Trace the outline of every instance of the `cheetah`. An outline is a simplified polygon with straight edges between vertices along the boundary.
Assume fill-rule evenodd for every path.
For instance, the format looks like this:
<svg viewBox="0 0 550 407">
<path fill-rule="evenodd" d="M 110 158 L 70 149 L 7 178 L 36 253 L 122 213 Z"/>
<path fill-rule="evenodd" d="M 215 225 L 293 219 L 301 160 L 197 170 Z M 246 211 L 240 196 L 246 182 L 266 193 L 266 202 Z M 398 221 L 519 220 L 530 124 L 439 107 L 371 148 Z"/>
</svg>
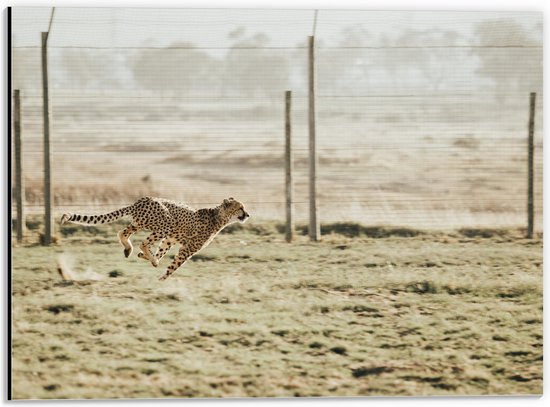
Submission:
<svg viewBox="0 0 550 407">
<path fill-rule="evenodd" d="M 181 247 L 178 253 L 159 280 L 166 280 L 182 265 L 192 256 L 208 245 L 223 228 L 232 223 L 237 222 L 243 223 L 251 216 L 246 212 L 244 204 L 232 198 L 224 199 L 220 205 L 210 208 L 205 208 L 196 210 L 184 204 L 166 199 L 146 196 L 141 198 L 131 205 L 106 214 L 98 215 L 86 215 L 67 213 L 62 215 L 61 224 L 68 222 L 89 225 L 93 225 L 113 222 L 125 216 L 131 216 L 132 220 L 129 225 L 118 233 L 119 242 L 123 245 L 125 257 L 129 257 L 134 249 L 130 239 L 133 234 L 142 229 L 148 230 L 152 233 L 139 245 L 140 251 L 137 257 L 150 261 L 155 268 L 172 246 L 179 243 Z M 152 246 L 156 241 L 161 241 L 154 255 L 151 251 Z"/>
</svg>

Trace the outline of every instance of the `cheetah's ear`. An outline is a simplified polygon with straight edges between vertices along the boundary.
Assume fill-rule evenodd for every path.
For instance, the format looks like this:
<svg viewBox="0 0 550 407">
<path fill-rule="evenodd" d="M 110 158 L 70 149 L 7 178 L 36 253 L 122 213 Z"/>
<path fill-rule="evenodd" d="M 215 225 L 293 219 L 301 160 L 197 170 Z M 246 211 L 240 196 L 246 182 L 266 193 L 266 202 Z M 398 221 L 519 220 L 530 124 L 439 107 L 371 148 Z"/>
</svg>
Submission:
<svg viewBox="0 0 550 407">
<path fill-rule="evenodd" d="M 231 197 L 227 199 L 224 199 L 223 204 L 227 206 L 228 205 L 233 201 L 235 200 Z"/>
</svg>

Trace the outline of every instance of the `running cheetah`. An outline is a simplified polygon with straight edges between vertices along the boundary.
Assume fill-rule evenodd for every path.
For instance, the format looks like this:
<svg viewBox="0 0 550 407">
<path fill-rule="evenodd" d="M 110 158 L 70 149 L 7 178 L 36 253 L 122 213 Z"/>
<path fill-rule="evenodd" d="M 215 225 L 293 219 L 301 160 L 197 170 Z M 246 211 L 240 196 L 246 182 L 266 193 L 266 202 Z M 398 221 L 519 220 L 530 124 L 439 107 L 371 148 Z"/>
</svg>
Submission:
<svg viewBox="0 0 550 407">
<path fill-rule="evenodd" d="M 132 217 L 131 223 L 124 229 L 117 233 L 120 241 L 124 248 L 124 254 L 127 258 L 132 253 L 133 247 L 130 239 L 131 235 L 140 230 L 146 229 L 152 232 L 139 246 L 141 250 L 138 254 L 139 258 L 149 260 L 154 267 L 158 266 L 159 262 L 172 246 L 177 243 L 181 244 L 180 250 L 159 280 L 165 280 L 170 276 L 193 255 L 208 245 L 225 226 L 238 221 L 245 222 L 250 215 L 246 211 L 242 203 L 232 198 L 224 199 L 222 203 L 215 207 L 195 210 L 184 204 L 165 199 L 152 197 L 143 197 L 131 205 L 103 215 L 84 215 L 67 213 L 62 216 L 61 223 L 69 222 L 89 225 L 113 222 L 127 215 Z M 155 254 L 151 254 L 151 246 L 160 239 L 160 244 Z"/>
</svg>

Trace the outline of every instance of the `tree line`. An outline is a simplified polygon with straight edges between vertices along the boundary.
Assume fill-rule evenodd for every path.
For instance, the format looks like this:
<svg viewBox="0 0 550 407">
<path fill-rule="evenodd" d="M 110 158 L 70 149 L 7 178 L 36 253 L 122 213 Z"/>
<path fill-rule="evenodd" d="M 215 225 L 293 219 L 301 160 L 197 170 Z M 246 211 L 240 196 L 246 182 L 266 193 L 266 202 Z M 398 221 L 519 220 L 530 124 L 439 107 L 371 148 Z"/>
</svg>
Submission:
<svg viewBox="0 0 550 407">
<path fill-rule="evenodd" d="M 542 27 L 538 26 L 529 30 L 512 20 L 488 20 L 477 25 L 468 38 L 450 29 L 403 30 L 392 35 L 371 33 L 359 24 L 345 27 L 338 38 L 331 42 L 317 41 L 317 75 L 319 89 L 325 94 L 353 94 L 359 91 L 377 91 L 390 89 L 395 92 L 419 89 L 434 91 L 442 91 L 456 88 L 481 87 L 494 89 L 495 93 L 538 90 L 542 85 Z M 188 42 L 177 41 L 164 48 L 146 47 L 126 50 L 106 49 L 53 48 L 50 52 L 50 70 L 53 89 L 82 90 L 138 90 L 164 96 L 187 95 L 267 97 L 280 95 L 284 89 L 305 90 L 307 85 L 307 56 L 306 41 L 288 49 L 269 48 L 270 38 L 262 33 L 248 33 L 243 27 L 227 34 L 231 44 L 223 56 L 217 56 Z M 40 49 L 17 49 L 13 50 L 14 76 L 14 89 L 40 89 Z M 474 47 L 459 47 L 469 43 Z"/>
</svg>

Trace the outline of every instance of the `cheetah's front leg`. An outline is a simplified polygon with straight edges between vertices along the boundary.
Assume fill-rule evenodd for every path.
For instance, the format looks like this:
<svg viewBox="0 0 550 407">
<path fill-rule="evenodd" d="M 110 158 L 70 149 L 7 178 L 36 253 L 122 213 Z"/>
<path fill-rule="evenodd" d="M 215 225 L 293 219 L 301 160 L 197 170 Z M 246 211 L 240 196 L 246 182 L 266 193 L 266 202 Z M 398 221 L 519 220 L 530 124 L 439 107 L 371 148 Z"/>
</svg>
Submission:
<svg viewBox="0 0 550 407">
<path fill-rule="evenodd" d="M 155 254 L 154 255 L 154 259 L 156 259 L 157 263 L 161 260 L 170 249 L 177 241 L 176 239 L 172 238 L 166 238 L 162 240 L 161 241 L 157 250 Z"/>
<path fill-rule="evenodd" d="M 167 269 L 164 275 L 163 275 L 158 279 L 161 281 L 165 280 L 169 277 L 182 265 L 194 254 L 201 248 L 194 248 L 194 250 L 186 245 L 182 246 L 172 262 Z"/>
</svg>

